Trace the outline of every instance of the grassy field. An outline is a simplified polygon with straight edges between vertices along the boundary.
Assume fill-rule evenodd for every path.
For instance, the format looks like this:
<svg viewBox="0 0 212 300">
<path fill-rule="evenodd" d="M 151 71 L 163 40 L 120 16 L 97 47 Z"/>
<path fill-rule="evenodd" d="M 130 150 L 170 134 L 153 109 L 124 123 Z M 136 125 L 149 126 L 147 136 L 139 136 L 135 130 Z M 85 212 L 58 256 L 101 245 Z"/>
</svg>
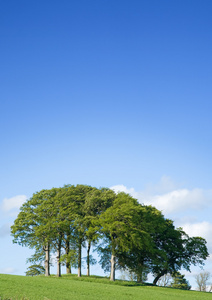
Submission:
<svg viewBox="0 0 212 300">
<path fill-rule="evenodd" d="M 107 279 L 93 276 L 89 278 L 83 277 L 78 279 L 76 275 L 65 275 L 60 278 L 57 278 L 53 276 L 47 278 L 43 276 L 30 277 L 0 274 L 0 300 L 55 300 L 82 300 L 93 300 L 97 299 L 104 300 L 128 300 L 132 299 L 151 300 L 194 300 L 199 299 L 203 300 L 208 299 L 212 299 L 211 293 L 207 293 L 191 291 L 184 291 L 175 289 L 158 287 L 137 285 L 132 282 L 126 282 L 116 281 L 114 284 Z"/>
</svg>

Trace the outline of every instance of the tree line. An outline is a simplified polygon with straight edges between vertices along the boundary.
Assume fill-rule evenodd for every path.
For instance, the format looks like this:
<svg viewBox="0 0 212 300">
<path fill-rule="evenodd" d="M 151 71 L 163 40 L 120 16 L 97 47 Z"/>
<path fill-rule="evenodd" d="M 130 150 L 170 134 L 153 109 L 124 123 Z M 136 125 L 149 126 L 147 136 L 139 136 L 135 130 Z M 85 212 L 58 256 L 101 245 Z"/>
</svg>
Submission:
<svg viewBox="0 0 212 300">
<path fill-rule="evenodd" d="M 206 240 L 200 237 L 190 237 L 180 228 L 175 228 L 172 220 L 165 218 L 163 214 L 153 206 L 140 204 L 138 200 L 123 192 L 117 193 L 107 188 L 97 188 L 85 185 L 66 185 L 61 188 L 54 188 L 37 192 L 21 206 L 19 214 L 11 227 L 11 233 L 13 237 L 13 242 L 34 249 L 36 253 L 28 260 L 31 262 L 44 260 L 45 272 L 46 277 L 50 275 L 50 255 L 56 252 L 57 264 L 57 276 L 61 276 L 61 262 L 66 264 L 66 273 L 71 273 L 71 266 L 78 268 L 78 276 L 81 277 L 82 255 L 82 248 L 86 246 L 87 252 L 87 275 L 90 276 L 90 264 L 94 261 L 90 253 L 92 245 L 96 248 L 100 257 L 100 264 L 104 271 L 110 271 L 110 280 L 115 280 L 115 270 L 120 269 L 126 269 L 135 274 L 137 281 L 142 281 L 143 275 L 151 273 L 155 276 L 153 283 L 157 284 L 158 280 L 165 274 L 174 274 L 182 268 L 189 271 L 191 265 L 203 265 L 205 259 L 209 256 L 206 245 Z"/>
</svg>

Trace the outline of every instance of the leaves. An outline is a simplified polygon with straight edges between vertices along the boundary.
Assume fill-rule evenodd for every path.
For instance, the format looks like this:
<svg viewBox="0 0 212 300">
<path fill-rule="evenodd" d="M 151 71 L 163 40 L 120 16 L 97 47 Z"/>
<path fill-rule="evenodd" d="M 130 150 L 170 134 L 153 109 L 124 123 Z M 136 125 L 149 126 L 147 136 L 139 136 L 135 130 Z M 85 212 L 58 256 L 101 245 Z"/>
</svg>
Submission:
<svg viewBox="0 0 212 300">
<path fill-rule="evenodd" d="M 28 267 L 26 274 L 26 276 L 37 276 L 43 274 L 44 274 L 45 270 L 45 268 L 43 266 L 39 265 L 30 265 L 32 266 Z"/>
</svg>

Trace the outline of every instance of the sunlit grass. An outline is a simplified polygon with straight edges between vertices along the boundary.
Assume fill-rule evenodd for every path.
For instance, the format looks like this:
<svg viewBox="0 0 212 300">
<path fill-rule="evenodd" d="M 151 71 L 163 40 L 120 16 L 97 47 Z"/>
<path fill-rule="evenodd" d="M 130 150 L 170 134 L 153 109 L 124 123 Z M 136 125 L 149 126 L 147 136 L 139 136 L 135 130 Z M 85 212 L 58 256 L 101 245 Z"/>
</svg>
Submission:
<svg viewBox="0 0 212 300">
<path fill-rule="evenodd" d="M 76 275 L 64 275 L 60 278 L 53 276 L 49 277 L 41 276 L 31 277 L 0 274 L 0 300 L 69 300 L 82 300 L 80 299 L 93 300 L 97 299 L 104 300 L 129 300 L 133 299 L 152 300 L 188 300 L 211 299 L 212 294 L 192 291 L 184 291 L 175 289 L 167 288 L 154 287 L 150 285 L 139 285 L 133 282 L 117 281 L 115 283 L 111 282 L 106 278 L 95 276 L 78 278 Z"/>
</svg>

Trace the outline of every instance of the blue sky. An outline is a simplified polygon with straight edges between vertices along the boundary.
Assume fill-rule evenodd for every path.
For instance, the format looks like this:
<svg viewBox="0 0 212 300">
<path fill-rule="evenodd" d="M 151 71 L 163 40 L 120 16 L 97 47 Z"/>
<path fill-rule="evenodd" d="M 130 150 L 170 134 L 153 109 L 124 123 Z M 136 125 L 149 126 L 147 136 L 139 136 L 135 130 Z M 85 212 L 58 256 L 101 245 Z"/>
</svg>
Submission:
<svg viewBox="0 0 212 300">
<path fill-rule="evenodd" d="M 99 187 L 104 186 L 129 191 L 144 203 L 151 203 L 163 211 L 167 217 L 172 217 L 176 222 L 176 226 L 184 225 L 190 233 L 197 228 L 201 229 L 202 236 L 212 237 L 211 208 L 211 181 L 212 126 L 211 111 L 212 54 L 211 20 L 212 4 L 210 0 L 139 1 L 113 0 L 69 1 L 2 1 L 0 12 L 1 64 L 0 81 L 1 88 L 0 115 L 0 136 L 2 144 L 0 150 L 0 215 L 0 237 L 4 246 L 0 251 L 4 251 L 4 260 L 1 264 L 0 273 L 10 268 L 10 273 L 24 274 L 26 267 L 24 263 L 28 254 L 27 249 L 12 245 L 8 232 L 8 227 L 13 221 L 21 203 L 35 192 L 45 188 L 81 183 Z M 13 265 L 9 261 L 9 252 L 15 252 Z M 208 268 L 212 273 L 212 268 L 208 262 Z M 208 241 L 210 246 L 212 252 L 212 241 Z"/>
</svg>

